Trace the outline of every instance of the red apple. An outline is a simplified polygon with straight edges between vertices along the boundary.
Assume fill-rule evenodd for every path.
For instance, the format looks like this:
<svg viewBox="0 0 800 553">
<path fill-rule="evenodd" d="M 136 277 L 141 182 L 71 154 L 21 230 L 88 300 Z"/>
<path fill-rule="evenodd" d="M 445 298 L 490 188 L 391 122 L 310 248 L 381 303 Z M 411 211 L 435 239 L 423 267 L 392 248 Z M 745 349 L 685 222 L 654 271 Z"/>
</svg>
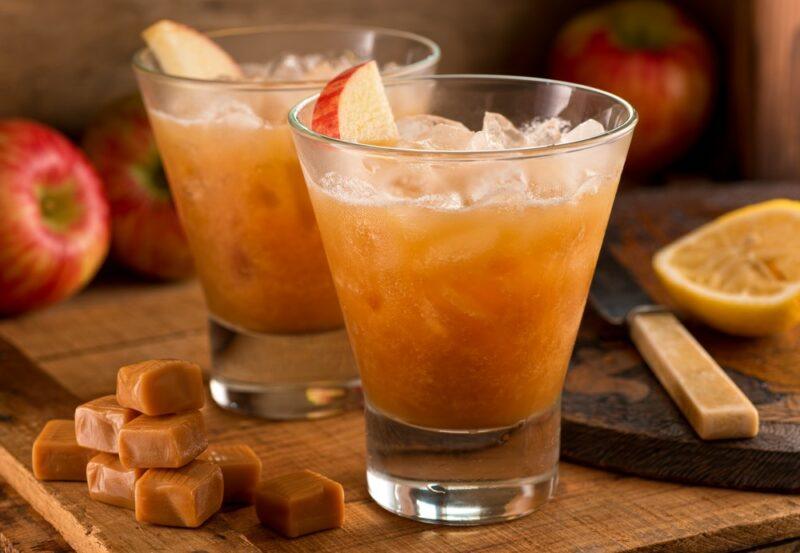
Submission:
<svg viewBox="0 0 800 553">
<path fill-rule="evenodd" d="M 377 65 L 374 61 L 368 61 L 348 69 L 336 76 L 327 83 L 316 102 L 312 116 L 312 130 L 330 137 L 356 142 L 374 144 L 391 144 L 397 140 L 398 132 L 388 100 L 385 93 Z"/>
<path fill-rule="evenodd" d="M 579 15 L 560 32 L 556 40 L 551 60 L 551 74 L 558 79 L 589 85 L 612 92 L 630 101 L 639 113 L 640 118 L 628 157 L 627 166 L 635 170 L 645 172 L 664 166 L 679 156 L 696 140 L 710 113 L 715 70 L 711 45 L 699 28 L 670 4 L 653 0 L 624 0 Z"/>
<path fill-rule="evenodd" d="M 87 131 L 83 141 L 84 148 L 104 182 L 111 209 L 112 221 L 112 255 L 120 263 L 146 276 L 167 279 L 185 278 L 193 274 L 193 261 L 168 186 L 161 161 L 145 111 L 139 96 L 122 99 L 104 110 Z"/>
<path fill-rule="evenodd" d="M 78 149 L 57 131 L 32 121 L 17 119 L 0 120 L 0 314 L 9 315 L 50 304 L 72 295 L 91 279 L 105 258 L 109 242 L 108 207 L 100 180 L 91 166 Z"/>
</svg>

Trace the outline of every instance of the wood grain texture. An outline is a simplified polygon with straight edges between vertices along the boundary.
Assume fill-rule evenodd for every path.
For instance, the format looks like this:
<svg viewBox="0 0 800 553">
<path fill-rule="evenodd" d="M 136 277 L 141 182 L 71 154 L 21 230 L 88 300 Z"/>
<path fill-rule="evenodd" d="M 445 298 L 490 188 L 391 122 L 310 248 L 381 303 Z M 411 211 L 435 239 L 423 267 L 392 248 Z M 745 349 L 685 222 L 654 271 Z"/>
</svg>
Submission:
<svg viewBox="0 0 800 553">
<path fill-rule="evenodd" d="M 560 26 L 581 9 L 598 4 L 596 0 L 499 0 L 489 3 L 479 0 L 335 0 L 173 0 L 168 2 L 153 0 L 3 0 L 0 4 L 0 32 L 4 46 L 0 51 L 0 117 L 19 116 L 36 118 L 78 136 L 103 104 L 135 90 L 130 57 L 141 44 L 139 32 L 159 17 L 171 17 L 205 29 L 231 26 L 277 24 L 299 22 L 341 22 L 386 26 L 420 33 L 437 41 L 443 49 L 440 73 L 479 72 L 545 76 L 550 45 Z M 794 0 L 703 0 L 670 0 L 679 5 L 707 31 L 718 50 L 720 78 L 712 127 L 698 144 L 688 166 L 692 171 L 721 174 L 729 179 L 763 137 L 753 139 L 753 60 L 762 58 L 781 65 L 773 75 L 767 71 L 762 87 L 770 87 L 777 76 L 787 74 L 786 63 L 766 52 L 759 56 L 753 39 L 754 7 L 791 4 Z M 779 125 L 791 125 L 792 98 L 780 92 L 779 118 L 764 118 L 761 122 L 772 134 Z M 772 176 L 769 165 L 761 176 Z M 780 146 L 788 145 L 784 138 L 775 141 Z M 736 156 L 735 142 L 742 142 Z"/>
<path fill-rule="evenodd" d="M 307 0 L 300 2 L 292 0 L 173 0 L 169 2 L 150 0 L 4 0 L 0 5 L 0 30 L 4 46 L 0 51 L 0 116 L 21 115 L 38 118 L 73 132 L 79 132 L 103 103 L 136 89 L 130 65 L 132 54 L 143 45 L 138 33 L 155 20 L 168 17 L 205 29 L 240 26 L 306 22 L 321 22 L 377 25 L 417 32 L 436 40 L 443 47 L 442 72 L 508 72 L 517 57 L 523 66 L 541 57 L 560 22 L 566 19 L 572 7 L 543 0 L 500 0 L 489 7 L 482 0 L 408 0 L 401 2 L 390 0 Z M 575 8 L 587 4 L 588 0 L 573 2 Z M 540 30 L 535 33 L 529 31 L 532 23 Z"/>
<path fill-rule="evenodd" d="M 46 520 L 42 518 L 11 486 L 0 480 L 0 550 L 4 553 L 24 553 L 32 551 L 37 551 L 55 553 L 66 553 L 73 550 Z"/>
<path fill-rule="evenodd" d="M 260 526 L 251 508 L 223 512 L 212 519 L 210 528 L 268 551 L 407 551 L 411 552 L 526 551 L 737 551 L 800 536 L 800 500 L 795 496 L 680 485 L 613 473 L 561 462 L 561 483 L 555 500 L 529 517 L 514 522 L 478 528 L 435 527 L 398 518 L 378 508 L 367 496 L 364 481 L 363 417 L 358 413 L 312 422 L 270 423 L 238 416 L 210 406 L 205 409 L 209 430 L 216 441 L 248 442 L 264 462 L 265 476 L 307 467 L 344 483 L 347 503 L 345 528 L 286 541 Z M 15 462 L 0 461 L 1 471 L 23 476 L 29 464 L 30 444 L 43 418 L 63 415 L 83 399 L 112 390 L 118 364 L 175 346 L 201 359 L 207 356 L 201 300 L 193 284 L 145 287 L 138 285 L 101 283 L 64 304 L 23 318 L 0 322 L 0 336 L 14 335 L 14 341 L 34 357 L 43 356 L 53 372 L 81 396 L 69 393 L 39 371 L 11 364 L 12 382 L 0 379 L 0 413 L 22 413 L 13 423 L 0 423 L 0 443 L 11 443 L 18 453 Z M 656 298 L 664 297 L 640 260 L 657 244 L 666 242 L 681 225 L 692 225 L 756 197 L 787 193 L 787 187 L 730 187 L 721 195 L 708 188 L 624 194 L 617 206 L 616 222 L 627 221 L 622 214 L 647 213 L 657 204 L 658 217 L 682 221 L 665 230 L 647 218 L 637 225 L 624 225 L 625 232 L 654 238 L 631 260 L 636 275 Z M 40 483 L 21 478 L 27 496 L 53 493 L 86 533 L 74 538 L 95 541 L 103 547 L 126 534 L 150 550 L 164 550 L 163 540 L 177 534 L 184 541 L 172 550 L 183 551 L 195 546 L 196 532 L 136 526 L 125 511 L 123 521 L 115 507 L 86 502 L 85 486 L 79 483 Z M 739 346 L 738 353 L 717 354 L 727 347 L 715 334 L 697 334 L 722 363 L 759 358 L 764 347 L 797 367 L 798 343 L 787 337 Z M 620 386 L 629 397 L 640 397 L 644 390 L 624 372 L 597 377 L 598 385 Z M 19 411 L 20 401 L 31 402 L 28 392 L 16 392 L 14 381 L 34 377 L 39 393 L 34 406 Z M 624 366 L 637 358 L 629 350 L 615 349 L 610 364 Z M 49 499 L 36 506 L 50 520 L 60 521 L 64 508 L 53 509 Z M 792 385 L 792 377 L 778 371 L 775 382 Z M 84 306 L 93 308 L 91 316 L 80 316 Z M 759 371 L 759 363 L 746 363 L 750 370 Z M 213 550 L 214 542 L 195 548 Z M 94 383 L 98 380 L 109 383 L 106 389 Z M 10 366 L 2 361 L 0 375 Z M 74 336 L 73 345 L 61 332 Z M 229 552 L 237 549 L 227 540 Z"/>
<path fill-rule="evenodd" d="M 645 476 L 694 483 L 797 492 L 800 488 L 800 400 L 798 384 L 800 361 L 800 329 L 768 338 L 749 340 L 719 334 L 684 317 L 691 332 L 757 407 L 762 421 L 759 436 L 749 440 L 726 440 L 714 444 L 699 439 L 628 340 L 627 331 L 606 325 L 590 312 L 584 320 L 565 387 L 562 421 L 562 455 L 569 460 Z M 653 253 L 660 247 L 722 213 L 746 204 L 778 197 L 800 198 L 800 185 L 791 183 L 741 185 L 722 188 L 696 184 L 662 190 L 645 190 L 626 193 L 616 205 L 609 232 L 609 242 L 616 254 L 656 302 L 675 308 L 655 277 L 650 264 Z"/>
<path fill-rule="evenodd" d="M 68 302 L 57 305 L 45 311 L 31 313 L 14 319 L 0 320 L 0 332 L 15 343 L 70 391 L 84 401 L 114 392 L 116 373 L 102 370 L 110 366 L 116 367 L 154 357 L 177 357 L 196 362 L 207 369 L 208 359 L 206 340 L 206 314 L 200 289 L 196 282 L 170 283 L 145 283 L 128 280 L 115 275 L 102 275 L 87 293 L 80 294 Z"/>
<path fill-rule="evenodd" d="M 201 531 L 191 531 L 136 525 L 128 511 L 89 501 L 83 483 L 38 483 L 27 472 L 30 442 L 42 418 L 64 415 L 77 400 L 7 346 L 0 366 L 1 404 L 5 413 L 20 413 L 13 421 L 0 424 L 0 471 L 55 525 L 78 551 L 125 551 L 248 550 L 249 542 L 266 551 L 397 551 L 426 552 L 431 550 L 466 551 L 527 551 L 532 549 L 560 552 L 580 550 L 601 551 L 646 550 L 731 551 L 800 534 L 800 502 L 793 497 L 674 485 L 607 473 L 562 463 L 562 481 L 557 498 L 532 516 L 512 523 L 465 529 L 436 527 L 401 519 L 386 512 L 367 499 L 363 481 L 363 420 L 359 412 L 323 421 L 272 424 L 233 415 L 212 407 L 206 409 L 211 434 L 217 441 L 248 441 L 263 460 L 266 474 L 277 474 L 305 466 L 343 482 L 347 494 L 347 520 L 343 530 L 319 533 L 295 540 L 282 539 L 259 525 L 250 507 L 216 515 Z"/>
<path fill-rule="evenodd" d="M 39 482 L 31 474 L 31 446 L 35 437 L 46 421 L 53 418 L 70 418 L 78 403 L 77 399 L 35 366 L 17 350 L 3 342 L 0 346 L 0 445 L 0 475 L 57 529 L 71 546 L 80 551 L 95 552 L 120 551 L 167 551 L 190 550 L 227 551 L 231 548 L 243 551 L 258 550 L 239 534 L 232 531 L 219 521 L 209 523 L 202 532 L 187 532 L 171 528 L 149 527 L 144 533 L 128 511 L 89 500 L 85 482 Z"/>
</svg>

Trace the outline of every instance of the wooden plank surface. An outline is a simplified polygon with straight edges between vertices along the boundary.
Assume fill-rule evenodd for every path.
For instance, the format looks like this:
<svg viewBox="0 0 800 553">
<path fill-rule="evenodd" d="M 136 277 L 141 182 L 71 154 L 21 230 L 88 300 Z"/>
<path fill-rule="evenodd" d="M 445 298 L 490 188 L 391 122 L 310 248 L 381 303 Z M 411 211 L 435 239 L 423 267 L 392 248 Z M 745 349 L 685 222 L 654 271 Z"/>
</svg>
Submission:
<svg viewBox="0 0 800 553">
<path fill-rule="evenodd" d="M 211 531 L 230 537 L 231 542 L 246 547 L 248 542 L 263 550 L 292 551 L 515 551 L 622 551 L 626 550 L 735 551 L 800 536 L 800 497 L 680 485 L 615 474 L 562 462 L 561 481 L 556 499 L 532 515 L 518 521 L 479 528 L 436 527 L 401 519 L 380 509 L 368 499 L 364 483 L 363 419 L 359 412 L 315 422 L 269 423 L 237 416 L 209 406 L 206 410 L 213 439 L 248 441 L 262 458 L 267 475 L 308 466 L 344 483 L 347 499 L 347 521 L 344 529 L 287 541 L 259 526 L 251 508 L 223 513 L 210 522 Z M 0 322 L 0 335 L 12 341 L 68 388 L 64 389 L 40 374 L 40 386 L 50 400 L 38 403 L 35 414 L 21 415 L 23 431 L 14 438 L 17 458 L 0 460 L 0 470 L 18 478 L 26 473 L 31 443 L 43 416 L 63 415 L 67 405 L 113 391 L 113 377 L 119 364 L 175 348 L 208 366 L 202 306 L 195 284 L 148 285 L 115 282 L 95 287 L 61 306 L 22 318 Z M 48 500 L 35 505 L 51 521 L 63 516 L 78 518 L 87 535 L 69 537 L 73 543 L 95 540 L 99 549 L 122 538 L 112 534 L 130 535 L 153 550 L 162 549 L 168 534 L 175 533 L 182 538 L 175 551 L 187 550 L 199 532 L 142 527 L 130 522 L 130 513 L 100 504 L 84 504 L 85 490 L 81 483 L 40 483 L 25 480 L 26 494 L 58 497 L 55 508 Z M 640 192 L 624 196 L 618 210 L 675 209 L 680 202 L 712 215 L 714 209 L 726 209 L 753 198 L 753 188 L 730 188 L 711 206 L 708 189 L 670 190 L 664 193 Z M 22 400 L 0 387 L 0 409 L 12 407 Z M 756 196 L 782 196 L 788 188 L 780 185 L 758 189 Z M 196 549 L 212 550 L 215 544 L 204 543 Z M 9 523 L 0 518 L 3 536 Z M 54 536 L 41 535 L 45 542 Z M 227 550 L 237 550 L 228 542 Z"/>
<path fill-rule="evenodd" d="M 243 551 L 258 551 L 251 543 L 218 518 L 205 525 L 202 532 L 188 532 L 170 528 L 148 527 L 146 531 L 134 520 L 130 511 L 90 501 L 85 483 L 51 482 L 38 482 L 31 473 L 31 448 L 33 441 L 45 422 L 53 418 L 70 418 L 80 401 L 10 345 L 2 341 L 0 345 L 0 475 L 8 482 L 63 535 L 66 541 L 77 550 L 91 552 L 128 551 L 176 551 L 185 550 L 228 551 L 232 548 Z"/>
<path fill-rule="evenodd" d="M 48 522 L 43 519 L 12 487 L 0 480 L 0 551 L 7 553 L 24 553 L 30 551 L 46 551 L 50 553 L 66 553 L 73 550 Z"/>
</svg>

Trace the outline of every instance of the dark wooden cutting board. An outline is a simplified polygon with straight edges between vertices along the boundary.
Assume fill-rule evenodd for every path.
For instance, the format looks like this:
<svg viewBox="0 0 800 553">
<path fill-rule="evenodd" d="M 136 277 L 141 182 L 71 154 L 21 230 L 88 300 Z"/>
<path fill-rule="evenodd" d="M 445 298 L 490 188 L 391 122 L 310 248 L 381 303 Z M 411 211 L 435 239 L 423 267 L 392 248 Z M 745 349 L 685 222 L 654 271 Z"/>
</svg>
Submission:
<svg viewBox="0 0 800 553">
<path fill-rule="evenodd" d="M 564 388 L 561 456 L 566 459 L 598 467 L 654 478 L 727 487 L 792 492 L 800 492 L 800 329 L 769 338 L 749 339 L 722 335 L 683 317 L 688 327 L 758 408 L 761 422 L 759 436 L 750 440 L 700 441 L 629 341 L 626 330 L 607 325 L 588 307 Z M 800 199 L 800 183 L 783 184 L 722 186 L 696 185 L 676 188 L 666 197 L 662 191 L 646 190 L 629 193 L 625 202 L 615 208 L 608 237 L 614 253 L 656 301 L 670 306 L 671 301 L 657 282 L 649 263 L 653 253 L 661 246 L 725 212 L 747 204 L 778 197 Z"/>
</svg>

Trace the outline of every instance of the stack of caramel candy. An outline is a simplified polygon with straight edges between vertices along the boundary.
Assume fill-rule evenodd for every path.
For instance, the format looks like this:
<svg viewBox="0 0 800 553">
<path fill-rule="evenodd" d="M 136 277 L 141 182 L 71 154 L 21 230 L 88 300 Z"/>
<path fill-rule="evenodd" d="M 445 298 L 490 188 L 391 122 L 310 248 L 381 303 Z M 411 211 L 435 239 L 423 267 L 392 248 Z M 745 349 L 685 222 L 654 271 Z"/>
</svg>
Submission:
<svg viewBox="0 0 800 553">
<path fill-rule="evenodd" d="M 260 522 L 290 538 L 341 525 L 343 521 L 344 496 L 341 485 L 311 471 L 299 471 L 259 483 L 262 469 L 261 461 L 251 448 L 245 444 L 209 445 L 202 412 L 205 394 L 201 368 L 195 364 L 177 360 L 151 360 L 119 368 L 116 393 L 87 402 L 76 409 L 74 420 L 50 420 L 34 442 L 32 460 L 34 475 L 41 480 L 66 480 L 87 481 L 90 496 L 93 500 L 133 510 L 137 521 L 161 525 L 194 528 L 200 526 L 226 503 L 255 504 Z"/>
</svg>

